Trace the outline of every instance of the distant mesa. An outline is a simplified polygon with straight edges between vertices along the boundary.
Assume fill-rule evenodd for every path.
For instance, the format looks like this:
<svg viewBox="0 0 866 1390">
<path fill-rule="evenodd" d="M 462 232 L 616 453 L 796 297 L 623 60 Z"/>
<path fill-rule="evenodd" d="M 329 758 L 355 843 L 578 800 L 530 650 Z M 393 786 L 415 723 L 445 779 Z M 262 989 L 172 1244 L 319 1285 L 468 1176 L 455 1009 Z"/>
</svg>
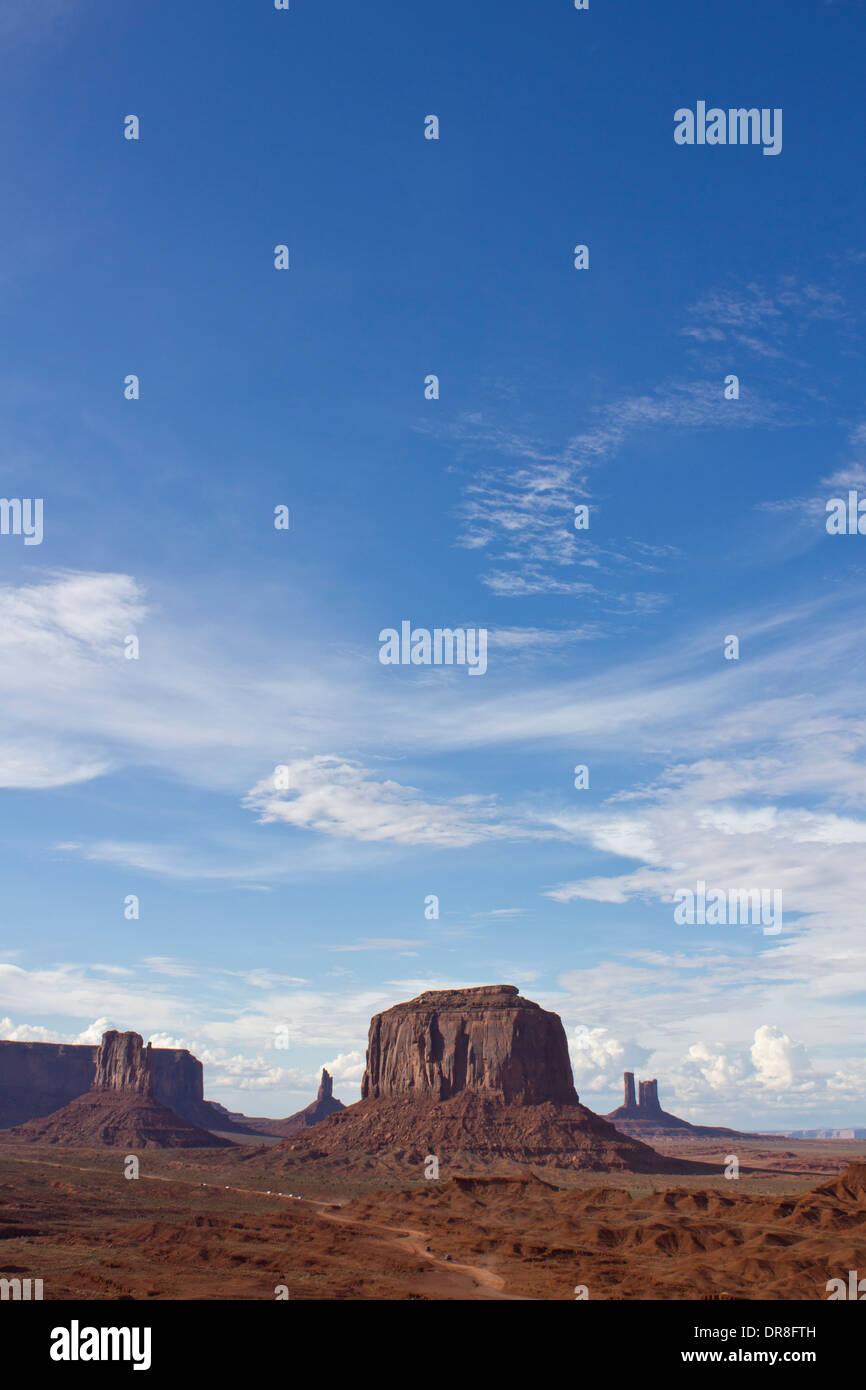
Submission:
<svg viewBox="0 0 866 1390">
<path fill-rule="evenodd" d="M 707 1166 L 661 1156 L 645 1144 L 624 1134 L 580 1104 L 574 1086 L 564 1029 L 559 1016 L 522 997 L 513 984 L 428 992 L 372 1017 L 361 1101 L 261 1153 L 248 1155 L 254 1170 L 273 1171 L 314 1160 L 317 1168 L 388 1171 L 406 1176 L 407 1164 L 423 1165 L 427 1155 L 437 1155 L 444 1171 L 504 1164 L 525 1166 L 532 1164 L 573 1169 L 684 1173 L 711 1171 Z"/>
<path fill-rule="evenodd" d="M 94 1086 L 99 1053 L 99 1045 L 62 1044 L 0 1040 L 0 1130 L 53 1114 Z M 224 1109 L 204 1100 L 202 1063 L 187 1050 L 152 1048 L 153 1098 L 198 1128 L 243 1133 L 247 1131 L 232 1120 Z"/>
<path fill-rule="evenodd" d="M 110 1031 L 104 1034 L 97 1054 L 95 1075 L 91 1089 L 51 1114 L 14 1127 L 1 1136 L 24 1142 L 83 1147 L 120 1146 L 131 1151 L 154 1148 L 198 1148 L 231 1147 L 231 1142 L 197 1127 L 154 1099 L 154 1059 L 150 1044 L 144 1047 L 141 1036 L 133 1032 Z"/>
<path fill-rule="evenodd" d="M 580 1104 L 574 1085 L 565 1033 L 559 1016 L 522 997 L 515 985 L 503 984 L 464 989 L 429 991 L 372 1017 L 360 1102 L 348 1108 L 333 1096 L 333 1078 L 323 1069 L 316 1100 L 284 1119 L 246 1116 L 204 1099 L 202 1063 L 186 1050 L 145 1047 L 139 1033 L 110 1031 L 99 1046 L 0 1041 L 0 1126 L 3 1136 L 33 1142 L 154 1147 L 218 1147 L 244 1137 L 284 1141 L 269 1150 L 269 1159 L 293 1164 L 317 1157 L 339 1166 L 383 1164 L 398 1172 L 434 1153 L 452 1164 L 534 1164 L 575 1169 L 682 1173 L 704 1171 L 706 1166 L 658 1154 L 647 1142 L 657 1138 L 735 1138 L 739 1131 L 694 1125 L 661 1109 L 656 1080 L 641 1081 L 636 1097 L 634 1073 L 626 1072 L 624 1104 L 604 1118 Z"/>
<path fill-rule="evenodd" d="M 770 1136 L 793 1139 L 844 1140 L 859 1140 L 866 1139 L 866 1128 L 860 1127 L 844 1127 L 842 1128 L 802 1129 L 771 1131 L 767 1132 Z"/>
<path fill-rule="evenodd" d="M 90 1090 L 121 1090 L 127 1094 L 145 1094 L 194 1127 L 229 1137 L 264 1135 L 278 1138 L 311 1126 L 346 1107 L 332 1095 L 332 1077 L 324 1070 L 318 1095 L 306 1108 L 284 1119 L 249 1117 L 204 1099 L 202 1062 L 185 1049 L 148 1048 L 147 1076 L 133 1040 L 140 1035 L 128 1032 L 108 1035 L 126 1040 L 106 1051 L 96 1045 L 78 1045 L 0 1040 L 0 1131 L 51 1116 Z"/>
<path fill-rule="evenodd" d="M 659 1102 L 657 1079 L 640 1081 L 636 1100 L 634 1072 L 626 1071 L 624 1075 L 624 1104 L 604 1117 L 621 1132 L 640 1138 L 664 1137 L 727 1138 L 753 1137 L 728 1128 L 694 1125 L 662 1109 Z"/>
</svg>

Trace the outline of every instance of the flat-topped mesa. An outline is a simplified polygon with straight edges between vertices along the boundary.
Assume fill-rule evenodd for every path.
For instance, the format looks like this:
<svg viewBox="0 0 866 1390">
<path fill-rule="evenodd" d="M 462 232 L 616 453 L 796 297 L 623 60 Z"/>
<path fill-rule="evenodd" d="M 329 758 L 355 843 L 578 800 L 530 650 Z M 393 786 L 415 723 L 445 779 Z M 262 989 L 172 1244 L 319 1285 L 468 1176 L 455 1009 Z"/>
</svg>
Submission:
<svg viewBox="0 0 866 1390">
<path fill-rule="evenodd" d="M 96 1072 L 92 1089 L 96 1091 L 132 1094 L 154 1097 L 154 1076 L 152 1052 L 150 1042 L 144 1047 L 142 1038 L 138 1033 L 113 1031 L 104 1033 L 97 1057 Z"/>
<path fill-rule="evenodd" d="M 507 1102 L 529 1105 L 545 1103 L 577 1104 L 565 1033 L 559 1016 L 520 996 L 513 984 L 453 990 L 430 991 L 372 1017 L 361 1098 L 401 1097 L 444 1101 L 466 1090 Z"/>
</svg>

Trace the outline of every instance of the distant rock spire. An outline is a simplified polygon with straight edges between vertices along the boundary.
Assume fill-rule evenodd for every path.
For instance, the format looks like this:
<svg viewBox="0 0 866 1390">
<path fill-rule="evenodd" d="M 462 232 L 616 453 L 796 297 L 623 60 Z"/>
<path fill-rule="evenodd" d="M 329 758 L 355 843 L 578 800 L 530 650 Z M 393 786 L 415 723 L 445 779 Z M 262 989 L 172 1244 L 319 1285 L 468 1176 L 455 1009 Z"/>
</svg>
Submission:
<svg viewBox="0 0 866 1390">
<path fill-rule="evenodd" d="M 639 1108 L 646 1114 L 660 1114 L 660 1108 L 657 1090 L 657 1079 L 639 1081 Z"/>
<path fill-rule="evenodd" d="M 320 1083 L 317 1094 L 317 1100 L 320 1101 L 332 1098 L 333 1088 L 333 1080 L 327 1070 L 323 1069 Z"/>
</svg>

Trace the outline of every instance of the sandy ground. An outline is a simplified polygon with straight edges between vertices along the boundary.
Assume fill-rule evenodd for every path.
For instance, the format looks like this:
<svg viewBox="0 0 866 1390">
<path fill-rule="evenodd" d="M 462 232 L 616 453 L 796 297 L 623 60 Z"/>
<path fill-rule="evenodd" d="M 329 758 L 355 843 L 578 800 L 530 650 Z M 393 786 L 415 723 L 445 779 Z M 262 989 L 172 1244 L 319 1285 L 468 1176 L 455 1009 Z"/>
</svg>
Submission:
<svg viewBox="0 0 866 1390">
<path fill-rule="evenodd" d="M 740 1180 L 721 1176 L 730 1148 L 692 1142 L 665 1145 L 667 1152 L 718 1165 L 719 1177 L 574 1174 L 538 1170 L 479 1176 L 442 1172 L 439 1182 L 425 1181 L 416 1168 L 399 1184 L 390 1173 L 386 1187 L 366 1170 L 354 1182 L 315 1171 L 314 1163 L 290 1177 L 281 1170 L 269 1193 L 238 1151 L 153 1151 L 140 1155 L 140 1178 L 124 1178 L 124 1153 L 0 1145 L 0 1275 L 43 1279 L 45 1299 L 274 1299 L 281 1284 L 293 1299 L 572 1299 L 581 1284 L 593 1299 L 824 1299 L 827 1280 L 866 1267 L 866 1192 L 839 1187 L 816 1191 L 855 1161 L 866 1161 L 865 1142 L 775 1140 L 739 1145 Z"/>
</svg>

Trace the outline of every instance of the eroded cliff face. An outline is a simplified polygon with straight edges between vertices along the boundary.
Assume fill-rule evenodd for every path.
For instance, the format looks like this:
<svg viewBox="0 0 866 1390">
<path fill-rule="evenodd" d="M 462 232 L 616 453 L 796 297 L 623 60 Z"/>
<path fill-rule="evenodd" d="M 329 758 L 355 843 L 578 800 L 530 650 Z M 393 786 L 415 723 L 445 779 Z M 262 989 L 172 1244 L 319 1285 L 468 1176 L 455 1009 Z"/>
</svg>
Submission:
<svg viewBox="0 0 866 1390">
<path fill-rule="evenodd" d="M 157 1100 L 194 1124 L 215 1128 L 232 1128 L 222 1123 L 219 1111 L 204 1099 L 203 1069 L 201 1061 L 187 1050 L 154 1048 L 152 1053 L 154 1070 L 154 1093 Z"/>
<path fill-rule="evenodd" d="M 646 1116 L 662 1114 L 658 1098 L 657 1079 L 651 1080 L 640 1080 L 639 1085 L 639 1109 Z"/>
<path fill-rule="evenodd" d="M 40 1116 L 50 1114 L 90 1088 L 94 1078 L 97 1047 L 91 1046 L 23 1042 L 0 1040 L 0 1129 Z"/>
<path fill-rule="evenodd" d="M 133 1032 L 108 1031 L 104 1035 L 98 1051 L 93 1087 L 94 1091 L 134 1094 L 150 1097 L 154 1096 L 154 1072 L 152 1050 L 149 1042 L 145 1048 L 141 1035 Z"/>
<path fill-rule="evenodd" d="M 91 1088 L 95 1080 L 98 1046 L 0 1040 L 0 1129 L 51 1114 Z M 203 1097 L 202 1063 L 185 1049 L 151 1049 L 155 1099 L 190 1121 L 205 1126 L 216 1126 L 217 1117 Z"/>
<path fill-rule="evenodd" d="M 371 1022 L 365 1074 L 362 1085 L 362 1098 L 411 1097 L 444 1101 L 466 1090 L 516 1104 L 577 1104 L 565 1033 L 559 1016 L 522 997 L 512 984 L 452 991 L 430 991 L 375 1016 Z"/>
</svg>

